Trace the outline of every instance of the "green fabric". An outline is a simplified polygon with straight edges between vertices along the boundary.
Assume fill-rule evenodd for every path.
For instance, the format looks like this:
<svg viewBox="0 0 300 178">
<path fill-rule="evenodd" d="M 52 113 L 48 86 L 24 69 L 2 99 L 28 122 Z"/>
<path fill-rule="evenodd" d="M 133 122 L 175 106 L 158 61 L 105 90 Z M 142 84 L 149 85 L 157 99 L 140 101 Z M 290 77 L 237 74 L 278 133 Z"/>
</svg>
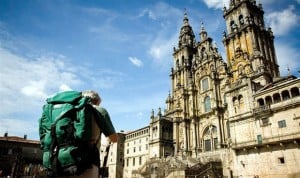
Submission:
<svg viewBox="0 0 300 178">
<path fill-rule="evenodd" d="M 101 116 L 98 118 L 103 118 L 103 120 L 101 122 L 100 126 L 101 130 L 105 136 L 108 136 L 113 134 L 116 133 L 110 118 L 109 114 L 105 108 L 101 107 L 96 107 L 97 111 L 99 111 L 99 112 Z"/>
<path fill-rule="evenodd" d="M 47 103 L 53 103 L 51 104 L 60 103 L 72 103 L 82 98 L 82 93 L 77 91 L 67 91 L 59 93 L 52 97 L 47 99 Z"/>
<path fill-rule="evenodd" d="M 60 149 L 59 152 L 58 156 L 58 160 L 63 167 L 73 165 L 77 162 L 75 160 L 76 158 L 77 157 L 73 158 L 72 153 L 73 150 L 77 149 L 76 147 L 72 146 L 68 147 L 65 147 Z"/>
<path fill-rule="evenodd" d="M 97 113 L 96 109 L 90 104 L 90 99 L 86 97 L 82 97 L 81 92 L 71 91 L 59 93 L 51 98 L 47 98 L 47 104 L 43 108 L 43 112 L 42 116 L 39 120 L 39 133 L 40 137 L 41 147 L 44 151 L 43 158 L 43 164 L 46 168 L 50 169 L 54 169 L 54 159 L 51 159 L 51 154 L 55 149 L 53 148 L 58 147 L 58 154 L 56 159 L 58 160 L 59 164 L 62 168 L 76 164 L 80 164 L 80 160 L 86 160 L 87 153 L 82 153 L 78 150 L 88 150 L 82 147 L 88 147 L 88 143 L 91 137 L 92 131 L 91 123 L 92 124 L 91 120 L 93 117 L 93 113 Z M 96 115 L 99 121 L 99 125 L 102 125 L 102 115 Z M 76 156 L 70 153 L 76 152 Z M 51 133 L 53 129 L 55 133 Z"/>
</svg>

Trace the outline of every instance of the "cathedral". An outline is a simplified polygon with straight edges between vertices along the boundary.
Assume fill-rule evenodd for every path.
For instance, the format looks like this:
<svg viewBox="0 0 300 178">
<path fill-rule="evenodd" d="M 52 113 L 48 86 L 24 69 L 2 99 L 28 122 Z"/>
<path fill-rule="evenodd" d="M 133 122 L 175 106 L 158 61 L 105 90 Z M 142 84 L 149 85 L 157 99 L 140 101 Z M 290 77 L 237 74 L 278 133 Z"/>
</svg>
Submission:
<svg viewBox="0 0 300 178">
<path fill-rule="evenodd" d="M 254 0 L 231 0 L 229 6 L 223 9 L 223 15 L 226 25 L 226 31 L 223 35 L 223 42 L 226 55 L 224 60 L 213 41 L 208 35 L 202 23 L 198 42 L 185 12 L 179 35 L 178 44 L 173 50 L 173 65 L 170 72 L 171 90 L 166 99 L 166 107 L 163 113 L 160 108 L 156 115 L 152 110 L 149 126 L 127 133 L 121 133 L 125 136 L 122 144 L 117 147 L 120 151 L 114 150 L 116 154 L 122 154 L 120 159 L 123 165 L 116 168 L 118 160 L 109 163 L 110 175 L 114 177 L 175 177 L 226 177 L 230 178 L 239 177 L 279 178 L 300 177 L 300 80 L 293 75 L 281 76 L 279 70 L 274 43 L 274 36 L 271 28 L 265 27 L 263 6 Z M 121 166 L 123 171 L 116 176 L 116 172 L 120 172 Z"/>
</svg>

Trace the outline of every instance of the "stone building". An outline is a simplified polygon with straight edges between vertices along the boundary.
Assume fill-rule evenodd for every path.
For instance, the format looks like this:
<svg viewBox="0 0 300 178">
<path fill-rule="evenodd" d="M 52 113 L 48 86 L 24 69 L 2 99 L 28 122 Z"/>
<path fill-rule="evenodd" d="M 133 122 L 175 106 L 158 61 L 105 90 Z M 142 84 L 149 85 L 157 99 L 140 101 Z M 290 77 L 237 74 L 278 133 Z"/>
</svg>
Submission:
<svg viewBox="0 0 300 178">
<path fill-rule="evenodd" d="M 197 41 L 186 12 L 184 15 L 183 24 L 180 30 L 178 44 L 173 51 L 173 66 L 170 73 L 171 85 L 171 91 L 166 100 L 166 108 L 163 114 L 159 109 L 157 116 L 152 113 L 149 126 L 129 133 L 125 138 L 124 161 L 124 177 L 250 177 L 267 177 L 271 178 L 300 177 L 300 153 L 299 149 L 300 133 L 300 80 L 292 75 L 286 76 L 280 76 L 274 45 L 274 36 L 271 29 L 265 26 L 262 4 L 257 4 L 255 0 L 231 0 L 228 8 L 224 8 L 223 15 L 226 25 L 226 31 L 223 35 L 223 42 L 226 54 L 226 62 L 224 61 L 212 39 L 208 35 L 202 23 L 199 35 L 200 41 Z"/>
<path fill-rule="evenodd" d="M 162 169 L 161 165 L 159 164 L 161 159 L 169 156 L 173 156 L 173 145 L 172 122 L 168 119 L 162 116 L 160 109 L 156 117 L 153 110 L 150 120 L 150 125 L 146 127 L 127 133 L 126 132 L 125 140 L 119 140 L 118 143 L 116 144 L 120 144 L 119 142 L 124 142 L 124 150 L 123 178 L 145 177 L 149 177 L 151 175 L 156 176 L 161 168 Z M 111 166 L 108 167 L 111 169 Z"/>
<path fill-rule="evenodd" d="M 126 134 L 124 142 L 124 166 L 123 177 L 126 178 L 130 178 L 135 176 L 135 171 L 140 168 L 147 163 L 146 162 L 149 158 L 149 147 L 150 131 L 149 126 L 146 127 L 142 128 Z"/>
<path fill-rule="evenodd" d="M 123 177 L 124 156 L 124 142 L 126 134 L 127 133 L 121 132 L 118 133 L 118 142 L 110 145 L 106 144 L 101 145 L 100 150 L 100 158 L 101 174 L 106 176 L 110 178 Z M 103 136 L 102 139 L 106 139 Z"/>
<path fill-rule="evenodd" d="M 45 173 L 42 166 L 42 150 L 41 152 L 39 141 L 32 140 L 28 140 L 25 134 L 23 138 L 21 137 L 9 136 L 7 132 L 3 137 L 0 137 L 0 177 L 34 177 L 32 176 L 39 177 L 45 177 Z"/>
</svg>

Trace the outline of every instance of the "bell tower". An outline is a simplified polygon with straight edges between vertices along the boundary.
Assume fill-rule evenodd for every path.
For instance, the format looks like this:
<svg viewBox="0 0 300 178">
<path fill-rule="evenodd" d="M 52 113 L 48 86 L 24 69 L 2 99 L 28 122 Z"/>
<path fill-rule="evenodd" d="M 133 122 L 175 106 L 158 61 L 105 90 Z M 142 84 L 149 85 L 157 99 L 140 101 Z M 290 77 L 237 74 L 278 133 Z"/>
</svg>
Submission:
<svg viewBox="0 0 300 178">
<path fill-rule="evenodd" d="M 190 26 L 188 17 L 186 11 L 184 14 L 183 23 L 180 30 L 178 44 L 177 48 L 174 46 L 173 57 L 173 66 L 171 69 L 171 75 L 170 73 L 172 91 L 168 97 L 166 102 L 167 104 L 167 116 L 173 118 L 173 136 L 174 150 L 177 155 L 180 151 L 186 153 L 190 151 L 189 148 L 189 140 L 190 142 L 189 132 L 191 119 L 189 115 L 191 88 L 193 82 L 192 73 L 192 68 L 191 68 L 193 57 L 197 51 L 195 47 L 196 43 L 195 36 L 192 27 Z"/>
<path fill-rule="evenodd" d="M 181 28 L 179 36 L 178 47 L 174 49 L 173 55 L 174 65 L 171 70 L 171 74 L 170 74 L 172 82 L 172 93 L 176 107 L 184 109 L 182 110 L 177 110 L 176 115 L 181 118 L 187 118 L 187 103 L 188 105 L 187 96 L 187 91 L 192 81 L 192 73 L 191 66 L 193 57 L 196 51 L 195 47 L 196 43 L 195 36 L 192 28 L 189 23 L 186 11 L 184 14 L 183 24 Z"/>
<path fill-rule="evenodd" d="M 228 65 L 231 75 L 231 82 L 234 82 L 245 76 L 250 77 L 256 82 L 260 83 L 263 85 L 271 82 L 273 77 L 279 77 L 279 68 L 276 57 L 274 45 L 274 37 L 271 28 L 266 29 L 263 17 L 264 12 L 261 4 L 257 5 L 255 0 L 230 0 L 229 8 L 224 7 L 223 12 L 223 16 L 226 22 L 227 33 L 224 31 L 223 42 L 225 48 Z"/>
</svg>

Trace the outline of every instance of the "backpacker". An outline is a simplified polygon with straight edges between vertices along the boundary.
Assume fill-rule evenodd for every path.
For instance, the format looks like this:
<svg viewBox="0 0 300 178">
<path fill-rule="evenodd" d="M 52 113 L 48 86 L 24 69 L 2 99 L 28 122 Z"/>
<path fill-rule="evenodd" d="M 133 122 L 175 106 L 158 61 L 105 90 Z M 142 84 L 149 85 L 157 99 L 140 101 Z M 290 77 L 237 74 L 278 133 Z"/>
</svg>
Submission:
<svg viewBox="0 0 300 178">
<path fill-rule="evenodd" d="M 91 123 L 93 117 L 101 117 L 90 103 L 90 99 L 82 96 L 81 92 L 73 91 L 67 91 L 65 92 L 59 93 L 53 97 L 47 99 L 47 104 L 44 105 L 42 116 L 39 121 L 39 131 L 41 147 L 43 150 L 43 164 L 48 173 L 48 177 L 54 177 L 66 175 L 78 175 L 93 164 L 99 164 L 99 152 L 95 145 L 91 145 L 89 142 L 92 134 Z"/>
</svg>

